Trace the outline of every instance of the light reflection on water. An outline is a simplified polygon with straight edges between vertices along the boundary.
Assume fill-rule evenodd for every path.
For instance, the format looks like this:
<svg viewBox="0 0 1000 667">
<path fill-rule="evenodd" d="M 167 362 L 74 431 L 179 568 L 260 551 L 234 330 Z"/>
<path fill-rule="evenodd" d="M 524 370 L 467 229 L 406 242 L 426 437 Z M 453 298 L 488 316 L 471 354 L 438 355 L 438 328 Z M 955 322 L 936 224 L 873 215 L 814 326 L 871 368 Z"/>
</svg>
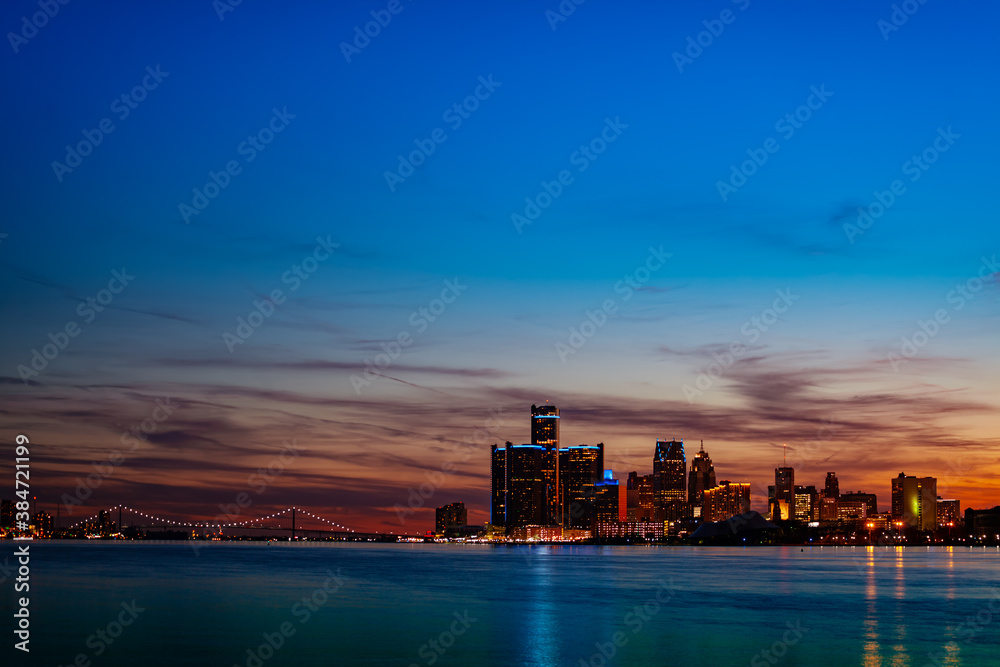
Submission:
<svg viewBox="0 0 1000 667">
<path fill-rule="evenodd" d="M 262 666 L 365 665 L 428 665 L 426 646 L 447 630 L 455 615 L 466 611 L 477 620 L 436 659 L 434 667 L 477 665 L 549 667 L 588 664 L 596 648 L 621 630 L 629 638 L 608 665 L 743 665 L 776 646 L 795 623 L 808 630 L 799 641 L 781 649 L 780 665 L 862 665 L 872 667 L 936 664 L 967 667 L 996 664 L 1000 641 L 993 625 L 972 638 L 956 636 L 955 627 L 984 607 L 996 589 L 1000 550 L 949 548 L 754 548 L 504 547 L 441 545 L 289 545 L 209 544 L 197 555 L 185 544 L 76 544 L 51 542 L 32 545 L 33 664 L 70 664 L 78 653 L 87 653 L 86 637 L 111 619 L 122 602 L 135 598 L 149 610 L 98 659 L 90 652 L 94 665 L 246 665 L 247 651 L 291 616 L 292 605 L 323 583 L 325 570 L 340 568 L 348 582 Z M 634 630 L 624 623 L 629 611 L 651 599 L 662 580 L 673 580 L 678 590 L 669 603 Z"/>
</svg>

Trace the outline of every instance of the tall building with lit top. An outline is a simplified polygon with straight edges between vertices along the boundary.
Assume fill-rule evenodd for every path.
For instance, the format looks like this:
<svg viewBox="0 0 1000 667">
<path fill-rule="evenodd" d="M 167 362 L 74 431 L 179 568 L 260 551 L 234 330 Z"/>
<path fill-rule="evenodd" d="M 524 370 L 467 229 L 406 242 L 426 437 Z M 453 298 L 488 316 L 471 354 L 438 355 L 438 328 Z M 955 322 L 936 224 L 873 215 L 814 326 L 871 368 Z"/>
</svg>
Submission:
<svg viewBox="0 0 1000 667">
<path fill-rule="evenodd" d="M 581 445 L 565 447 L 559 450 L 559 478 L 563 503 L 562 512 L 562 525 L 567 528 L 589 528 L 586 515 L 589 499 L 585 496 L 584 487 L 595 483 L 603 479 L 604 449 L 603 442 L 596 445 Z"/>
<path fill-rule="evenodd" d="M 545 525 L 557 525 L 560 521 L 562 510 L 562 504 L 560 496 L 559 469 L 559 447 L 560 417 L 558 408 L 550 405 L 531 405 L 531 444 L 543 447 L 542 473 L 544 482 Z"/>
<path fill-rule="evenodd" d="M 527 444 L 517 445 L 508 444 L 506 448 L 506 498 L 505 502 L 506 528 L 511 528 L 532 525 L 546 525 L 545 488 L 543 465 L 545 450 L 543 446 Z"/>
<path fill-rule="evenodd" d="M 907 526 L 923 531 L 930 531 L 937 528 L 937 505 L 936 478 L 930 477 L 920 478 L 906 475 L 902 472 L 892 480 L 892 517 L 894 521 L 901 521 Z"/>
<path fill-rule="evenodd" d="M 669 441 L 657 440 L 654 452 L 653 471 L 655 501 L 664 521 L 671 522 L 684 518 L 688 511 L 687 497 L 686 462 L 682 441 L 673 440 Z"/>
<path fill-rule="evenodd" d="M 691 509 L 690 515 L 697 518 L 703 517 L 703 504 L 705 490 L 716 487 L 716 477 L 712 460 L 704 450 L 702 441 L 700 450 L 693 457 L 688 478 L 688 498 Z"/>
</svg>

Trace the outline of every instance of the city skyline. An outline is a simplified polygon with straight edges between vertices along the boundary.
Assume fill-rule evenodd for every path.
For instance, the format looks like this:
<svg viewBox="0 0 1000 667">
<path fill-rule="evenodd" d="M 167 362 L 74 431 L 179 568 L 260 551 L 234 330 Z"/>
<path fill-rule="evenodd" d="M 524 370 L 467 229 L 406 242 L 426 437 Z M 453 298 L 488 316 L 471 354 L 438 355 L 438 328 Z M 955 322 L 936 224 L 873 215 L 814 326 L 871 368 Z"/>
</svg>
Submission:
<svg viewBox="0 0 1000 667">
<path fill-rule="evenodd" d="M 0 110 L 13 135 L 0 163 L 4 220 L 0 233 L 0 306 L 9 322 L 0 351 L 0 430 L 9 441 L 22 432 L 41 444 L 32 467 L 36 495 L 52 504 L 119 454 L 74 512 L 154 497 L 163 515 L 190 516 L 249 492 L 260 511 L 295 504 L 326 509 L 347 525 L 387 532 L 432 523 L 437 498 L 465 498 L 476 523 L 486 519 L 491 483 L 477 451 L 502 442 L 531 443 L 522 406 L 550 402 L 561 407 L 563 444 L 604 442 L 614 470 L 643 470 L 649 438 L 704 440 L 717 460 L 745 473 L 758 503 L 786 442 L 790 453 L 808 454 L 809 484 L 834 469 L 855 488 L 883 488 L 885 473 L 933 474 L 969 506 L 986 506 L 1000 496 L 1000 398 L 996 391 L 1000 232 L 993 217 L 996 88 L 981 84 L 995 59 L 989 7 L 924 5 L 898 32 L 878 29 L 892 9 L 863 3 L 765 5 L 722 2 L 720 7 L 585 5 L 553 25 L 539 6 L 467 7 L 460 19 L 444 7 L 409 5 L 349 60 L 338 45 L 371 19 L 370 9 L 312 4 L 304 16 L 241 3 L 220 20 L 210 5 L 76 9 L 71 3 L 8 57 L 3 79 L 14 101 Z M 394 508 L 437 472 L 445 476 L 435 495 L 401 522 Z M 258 495 L 260 475 L 294 441 L 300 452 Z M 13 4 L 0 10 L 3 25 L 18 32 L 25 12 Z M 724 6 L 734 22 L 718 24 Z"/>
</svg>

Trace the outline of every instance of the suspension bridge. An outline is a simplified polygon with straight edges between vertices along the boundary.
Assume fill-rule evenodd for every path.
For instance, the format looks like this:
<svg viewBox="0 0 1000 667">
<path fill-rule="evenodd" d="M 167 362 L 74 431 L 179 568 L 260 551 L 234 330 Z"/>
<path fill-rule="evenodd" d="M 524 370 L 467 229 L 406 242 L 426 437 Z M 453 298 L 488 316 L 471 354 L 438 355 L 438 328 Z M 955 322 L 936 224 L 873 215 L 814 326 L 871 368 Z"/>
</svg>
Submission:
<svg viewBox="0 0 1000 667">
<path fill-rule="evenodd" d="M 288 534 L 290 539 L 317 537 L 351 540 L 364 540 L 406 537 L 381 533 L 359 533 L 353 529 L 302 508 L 292 506 L 265 516 L 248 519 L 223 521 L 218 517 L 212 520 L 193 521 L 177 520 L 155 515 L 136 508 L 123 505 L 115 505 L 99 511 L 94 515 L 79 520 L 67 527 L 67 530 L 90 530 L 96 532 L 106 531 L 113 521 L 116 526 L 115 532 L 121 533 L 127 528 L 149 531 L 174 531 L 189 530 L 204 536 L 232 537 L 249 535 Z"/>
</svg>

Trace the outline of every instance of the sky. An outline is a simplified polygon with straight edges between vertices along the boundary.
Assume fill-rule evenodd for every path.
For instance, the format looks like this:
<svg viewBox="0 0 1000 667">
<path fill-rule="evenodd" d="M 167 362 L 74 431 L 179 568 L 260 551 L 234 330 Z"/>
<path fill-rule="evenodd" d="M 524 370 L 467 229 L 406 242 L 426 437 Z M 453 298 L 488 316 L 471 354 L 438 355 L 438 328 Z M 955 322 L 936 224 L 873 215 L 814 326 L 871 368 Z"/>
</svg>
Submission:
<svg viewBox="0 0 1000 667">
<path fill-rule="evenodd" d="M 488 521 L 489 445 L 529 441 L 529 406 L 547 401 L 561 409 L 563 444 L 603 443 L 615 476 L 650 472 L 656 438 L 684 438 L 689 461 L 703 440 L 720 479 L 751 482 L 754 509 L 765 511 L 767 486 L 785 451 L 800 483 L 819 485 L 835 470 L 842 489 L 876 493 L 884 512 L 897 474 L 938 477 L 938 494 L 980 509 L 1000 504 L 1000 398 L 997 393 L 1000 229 L 996 223 L 998 8 L 983 3 L 885 2 L 472 3 L 458 8 L 420 2 L 299 3 L 280 9 L 261 3 L 68 3 L 49 18 L 21 0 L 0 9 L 4 33 L 0 223 L 0 439 L 29 436 L 38 508 L 77 519 L 119 503 L 177 519 L 216 517 L 243 492 L 242 520 L 295 504 L 357 530 L 420 533 L 433 526 L 433 507 L 463 500 L 472 524 Z"/>
</svg>

